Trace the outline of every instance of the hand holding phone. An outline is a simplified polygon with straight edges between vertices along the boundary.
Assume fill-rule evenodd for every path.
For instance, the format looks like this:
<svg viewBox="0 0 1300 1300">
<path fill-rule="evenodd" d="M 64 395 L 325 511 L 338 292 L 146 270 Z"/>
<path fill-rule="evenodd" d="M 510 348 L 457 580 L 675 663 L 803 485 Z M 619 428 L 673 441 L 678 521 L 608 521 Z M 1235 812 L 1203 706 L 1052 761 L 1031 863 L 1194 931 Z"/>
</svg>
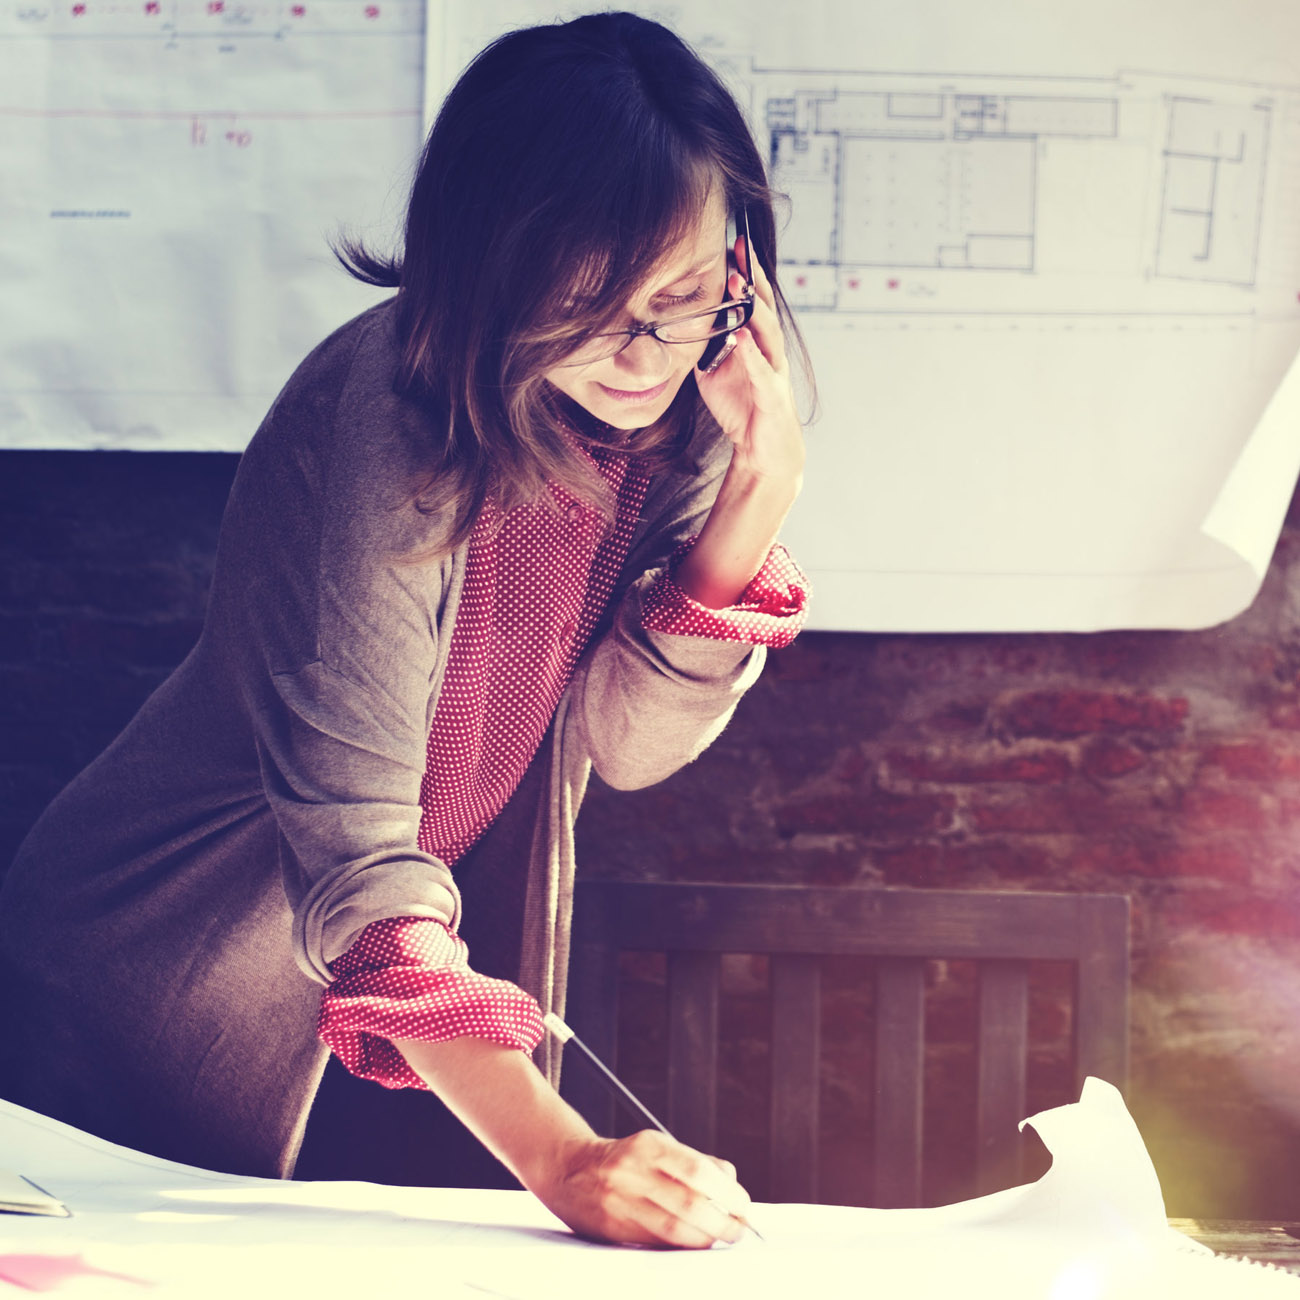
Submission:
<svg viewBox="0 0 1300 1300">
<path fill-rule="evenodd" d="M 711 325 L 697 373 L 698 390 L 707 408 L 734 448 L 728 479 L 762 481 L 765 493 L 793 497 L 802 479 L 804 456 L 802 430 L 794 397 L 777 292 L 754 248 L 743 208 L 735 218 L 742 231 L 729 245 L 731 264 L 725 291 L 728 297 L 715 312 L 702 316 Z"/>
<path fill-rule="evenodd" d="M 743 230 L 746 264 L 745 285 L 739 298 L 725 302 L 715 318 L 715 327 L 721 329 L 731 323 L 729 328 L 710 339 L 697 364 L 697 370 L 710 375 L 721 366 L 736 346 L 735 332 L 748 322 L 752 314 L 755 289 L 749 263 L 753 254 L 746 210 L 742 207 L 739 214 L 733 213 L 728 222 L 728 285 L 732 270 L 739 270 L 735 263 L 734 247 L 739 234 Z"/>
</svg>

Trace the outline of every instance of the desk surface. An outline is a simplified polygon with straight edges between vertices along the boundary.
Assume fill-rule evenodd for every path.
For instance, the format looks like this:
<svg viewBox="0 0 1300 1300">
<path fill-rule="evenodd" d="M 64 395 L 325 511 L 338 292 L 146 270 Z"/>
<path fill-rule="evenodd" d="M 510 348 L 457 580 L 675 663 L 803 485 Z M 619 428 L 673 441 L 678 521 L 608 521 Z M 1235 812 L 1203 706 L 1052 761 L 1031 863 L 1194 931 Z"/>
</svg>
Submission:
<svg viewBox="0 0 1300 1300">
<path fill-rule="evenodd" d="M 1221 1253 L 1241 1256 L 1260 1262 L 1270 1263 L 1300 1276 L 1300 1223 L 1274 1221 L 1171 1219 L 1170 1226 Z"/>
</svg>

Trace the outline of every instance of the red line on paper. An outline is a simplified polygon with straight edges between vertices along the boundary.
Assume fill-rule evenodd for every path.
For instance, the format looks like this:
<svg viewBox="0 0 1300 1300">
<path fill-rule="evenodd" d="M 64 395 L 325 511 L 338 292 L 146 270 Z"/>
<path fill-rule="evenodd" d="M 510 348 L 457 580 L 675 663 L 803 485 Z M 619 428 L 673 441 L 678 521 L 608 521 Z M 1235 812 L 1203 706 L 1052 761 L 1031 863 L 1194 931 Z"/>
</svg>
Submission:
<svg viewBox="0 0 1300 1300">
<path fill-rule="evenodd" d="M 339 120 L 420 117 L 422 112 L 419 108 L 384 110 L 360 110 L 351 112 L 257 111 L 213 109 L 187 110 L 127 110 L 61 109 L 41 110 L 0 106 L 0 116 L 24 118 L 79 118 L 165 120 L 201 118 L 238 118 L 250 120 Z"/>
</svg>

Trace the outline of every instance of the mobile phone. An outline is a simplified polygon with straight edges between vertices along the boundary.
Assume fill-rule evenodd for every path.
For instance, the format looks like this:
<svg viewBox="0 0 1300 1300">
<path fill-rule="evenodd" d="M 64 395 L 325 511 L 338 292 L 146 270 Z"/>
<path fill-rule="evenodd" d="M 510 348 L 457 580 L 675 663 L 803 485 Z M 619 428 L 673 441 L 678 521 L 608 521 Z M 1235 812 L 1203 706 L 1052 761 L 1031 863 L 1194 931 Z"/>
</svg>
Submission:
<svg viewBox="0 0 1300 1300">
<path fill-rule="evenodd" d="M 724 362 L 736 345 L 735 330 L 727 333 L 718 335 L 710 339 L 697 365 L 697 369 L 703 373 L 712 373 Z M 719 313 L 719 316 L 725 318 L 725 313 Z"/>
<path fill-rule="evenodd" d="M 703 373 L 712 373 L 724 362 L 736 345 L 735 330 L 711 338 L 697 364 L 697 369 Z M 748 260 L 752 255 L 747 216 L 732 212 L 728 220 L 727 249 L 728 283 L 732 271 L 738 269 L 734 252 L 736 240 L 743 230 Z M 728 313 L 723 309 L 714 320 L 719 325 L 725 323 Z M 745 277 L 752 285 L 752 275 Z"/>
</svg>

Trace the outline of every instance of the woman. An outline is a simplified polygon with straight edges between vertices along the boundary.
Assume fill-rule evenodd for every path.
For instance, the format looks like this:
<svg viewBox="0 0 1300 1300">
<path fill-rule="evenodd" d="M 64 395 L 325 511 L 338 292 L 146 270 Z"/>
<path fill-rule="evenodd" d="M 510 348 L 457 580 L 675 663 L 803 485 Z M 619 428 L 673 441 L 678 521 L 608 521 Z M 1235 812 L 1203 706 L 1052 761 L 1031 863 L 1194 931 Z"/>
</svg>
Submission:
<svg viewBox="0 0 1300 1300">
<path fill-rule="evenodd" d="M 482 52 L 450 94 L 433 129 L 415 182 L 400 265 L 348 245 L 341 255 L 356 275 L 399 292 L 329 337 L 293 375 L 243 456 L 222 527 L 207 622 L 196 648 L 106 752 L 59 797 L 26 839 L 0 897 L 0 954 L 7 993 L 0 1043 L 0 1084 L 8 1097 L 119 1142 L 208 1167 L 289 1177 L 328 1047 L 360 1077 L 434 1091 L 522 1182 L 577 1231 L 609 1239 L 700 1246 L 735 1238 L 746 1198 L 730 1169 L 657 1134 L 602 1140 L 559 1098 L 539 1016 L 563 1007 L 574 819 L 590 770 L 624 789 L 659 781 L 708 745 L 760 669 L 764 647 L 793 637 L 805 599 L 798 574 L 774 540 L 801 482 L 803 454 L 778 311 L 771 202 L 760 161 L 735 103 L 710 71 L 666 29 L 624 13 L 512 33 Z M 476 967 L 460 934 L 462 884 L 474 898 Z M 752 232 L 756 255 L 726 234 L 730 212 Z"/>
</svg>

